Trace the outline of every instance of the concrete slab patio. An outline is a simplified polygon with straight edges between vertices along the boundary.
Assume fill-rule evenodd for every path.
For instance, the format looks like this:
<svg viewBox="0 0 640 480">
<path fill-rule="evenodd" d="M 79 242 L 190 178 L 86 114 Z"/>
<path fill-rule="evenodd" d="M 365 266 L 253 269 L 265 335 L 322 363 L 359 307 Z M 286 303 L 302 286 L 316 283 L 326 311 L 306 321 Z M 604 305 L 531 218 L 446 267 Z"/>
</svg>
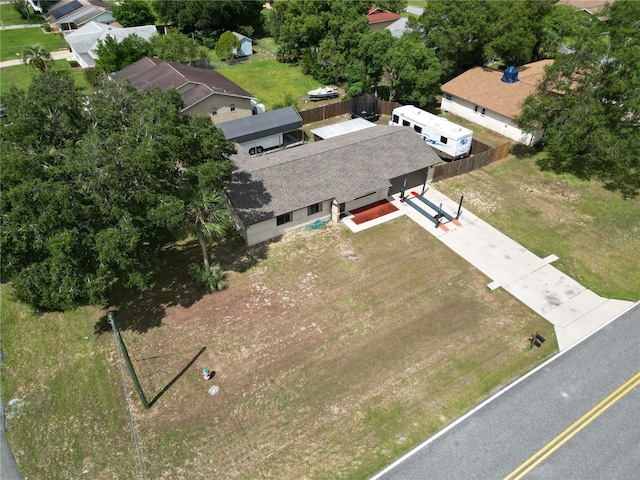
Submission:
<svg viewBox="0 0 640 480">
<path fill-rule="evenodd" d="M 554 325 L 560 351 L 566 349 L 633 305 L 633 302 L 604 298 L 591 291 L 551 265 L 558 258 L 554 254 L 542 259 L 463 207 L 458 223 L 447 219 L 438 227 L 420 211 L 406 202 L 401 202 L 399 194 L 389 200 L 399 208 L 397 212 L 356 226 L 348 217 L 343 221 L 354 233 L 405 214 L 491 279 L 487 286 L 491 291 L 501 287 Z M 423 195 L 428 201 L 455 215 L 458 209 L 458 203 L 450 199 L 430 185 Z M 407 192 L 408 197 L 412 197 L 421 192 Z M 420 208 L 429 210 L 421 201 Z M 428 211 L 434 216 L 436 211 Z"/>
</svg>

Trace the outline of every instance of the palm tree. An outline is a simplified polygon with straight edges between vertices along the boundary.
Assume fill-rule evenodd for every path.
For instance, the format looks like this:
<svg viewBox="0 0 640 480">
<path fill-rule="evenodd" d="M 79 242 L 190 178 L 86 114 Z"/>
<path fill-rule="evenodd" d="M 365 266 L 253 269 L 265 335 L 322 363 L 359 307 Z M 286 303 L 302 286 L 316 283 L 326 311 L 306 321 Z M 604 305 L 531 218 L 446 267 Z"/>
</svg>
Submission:
<svg viewBox="0 0 640 480">
<path fill-rule="evenodd" d="M 195 235 L 199 242 L 202 251 L 204 266 L 207 271 L 210 269 L 208 253 L 206 247 L 206 242 L 213 238 L 223 235 L 229 224 L 230 217 L 228 208 L 222 196 L 219 192 L 208 189 L 199 189 L 196 194 L 192 202 L 187 205 L 186 213 L 189 230 Z"/>
<path fill-rule="evenodd" d="M 35 45 L 25 49 L 23 53 L 23 59 L 26 65 L 31 66 L 41 71 L 47 70 L 52 64 L 53 60 L 50 53 L 45 49 L 39 45 Z"/>
</svg>

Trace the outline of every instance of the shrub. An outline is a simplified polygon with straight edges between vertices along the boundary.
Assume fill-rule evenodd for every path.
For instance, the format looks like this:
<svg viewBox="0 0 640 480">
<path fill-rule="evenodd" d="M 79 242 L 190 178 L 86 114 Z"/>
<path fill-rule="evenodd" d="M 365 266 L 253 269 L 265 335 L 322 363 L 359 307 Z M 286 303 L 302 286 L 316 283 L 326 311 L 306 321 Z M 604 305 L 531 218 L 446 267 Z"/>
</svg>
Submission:
<svg viewBox="0 0 640 480">
<path fill-rule="evenodd" d="M 202 266 L 194 269 L 194 280 L 196 287 L 205 287 L 210 292 L 222 290 L 225 288 L 225 275 L 219 265 L 215 265 L 208 268 Z"/>
</svg>

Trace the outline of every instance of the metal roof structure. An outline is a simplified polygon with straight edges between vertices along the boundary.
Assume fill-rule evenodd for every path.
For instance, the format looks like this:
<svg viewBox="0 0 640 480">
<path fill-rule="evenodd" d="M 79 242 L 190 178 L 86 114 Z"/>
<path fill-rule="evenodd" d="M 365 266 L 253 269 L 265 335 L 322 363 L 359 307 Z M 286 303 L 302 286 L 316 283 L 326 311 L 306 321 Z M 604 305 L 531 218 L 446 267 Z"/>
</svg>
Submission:
<svg viewBox="0 0 640 480">
<path fill-rule="evenodd" d="M 298 129 L 302 128 L 302 119 L 294 106 L 287 107 L 263 113 L 226 122 L 216 124 L 216 127 L 222 129 L 227 139 L 241 143 L 266 137 L 271 135 L 289 132 Z"/>
<path fill-rule="evenodd" d="M 310 130 L 311 133 L 321 139 L 326 139 L 358 131 L 376 126 L 376 124 L 361 118 L 354 118 L 354 119 Z"/>
</svg>

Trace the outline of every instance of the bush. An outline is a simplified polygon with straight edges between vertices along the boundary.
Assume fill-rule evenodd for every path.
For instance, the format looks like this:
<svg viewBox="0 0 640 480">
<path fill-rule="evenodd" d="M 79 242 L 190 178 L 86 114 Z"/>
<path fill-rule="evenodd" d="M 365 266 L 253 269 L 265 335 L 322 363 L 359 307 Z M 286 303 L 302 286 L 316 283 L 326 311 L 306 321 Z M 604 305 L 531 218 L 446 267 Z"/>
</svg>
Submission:
<svg viewBox="0 0 640 480">
<path fill-rule="evenodd" d="M 73 60 L 69 60 L 69 64 L 71 68 L 75 68 L 79 66 L 79 63 L 77 61 Z"/>
<path fill-rule="evenodd" d="M 194 269 L 194 280 L 196 287 L 205 287 L 210 292 L 222 290 L 225 288 L 225 275 L 219 265 L 215 265 L 208 268 L 202 266 Z"/>
<path fill-rule="evenodd" d="M 103 73 L 94 67 L 84 69 L 83 73 L 87 83 L 93 87 L 98 87 L 101 83 L 105 77 Z"/>
</svg>

